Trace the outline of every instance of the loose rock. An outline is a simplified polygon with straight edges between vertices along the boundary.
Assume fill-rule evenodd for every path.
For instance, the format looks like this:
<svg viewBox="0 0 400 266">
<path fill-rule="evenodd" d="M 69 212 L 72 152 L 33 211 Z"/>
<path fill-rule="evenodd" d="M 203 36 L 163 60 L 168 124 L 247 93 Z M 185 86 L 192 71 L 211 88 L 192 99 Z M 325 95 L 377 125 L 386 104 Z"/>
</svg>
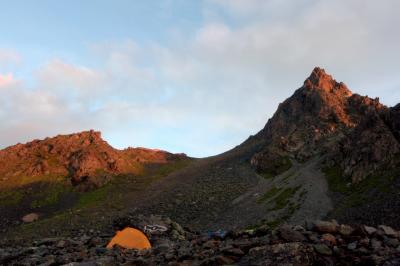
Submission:
<svg viewBox="0 0 400 266">
<path fill-rule="evenodd" d="M 39 215 L 36 213 L 31 213 L 29 214 L 28 214 L 22 217 L 22 221 L 25 223 L 31 223 L 39 219 Z"/>
</svg>

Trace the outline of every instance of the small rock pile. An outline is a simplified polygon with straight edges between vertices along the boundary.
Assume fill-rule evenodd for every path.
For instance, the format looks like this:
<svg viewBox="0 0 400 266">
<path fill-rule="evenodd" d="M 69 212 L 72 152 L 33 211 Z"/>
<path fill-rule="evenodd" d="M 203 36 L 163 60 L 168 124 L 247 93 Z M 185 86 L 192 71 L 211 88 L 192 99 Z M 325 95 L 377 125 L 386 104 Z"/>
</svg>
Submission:
<svg viewBox="0 0 400 266">
<path fill-rule="evenodd" d="M 157 222 L 162 226 L 166 227 L 168 231 L 148 233 L 153 248 L 146 250 L 127 250 L 117 246 L 112 249 L 104 248 L 112 236 L 104 234 L 92 230 L 80 236 L 68 238 L 49 238 L 31 243 L 27 246 L 14 246 L 9 243 L 0 243 L 0 265 L 77 265 L 81 266 L 102 265 L 388 265 L 400 265 L 400 232 L 395 230 L 390 227 L 382 225 L 377 228 L 361 225 L 340 225 L 334 221 L 319 221 L 308 223 L 304 226 L 293 226 L 285 225 L 273 230 L 267 227 L 263 226 L 253 230 L 239 231 L 218 232 L 203 234 L 193 232 L 168 219 L 154 216 L 149 220 L 140 222 L 134 219 L 119 220 L 116 224 L 136 226 L 141 230 L 146 222 Z"/>
</svg>

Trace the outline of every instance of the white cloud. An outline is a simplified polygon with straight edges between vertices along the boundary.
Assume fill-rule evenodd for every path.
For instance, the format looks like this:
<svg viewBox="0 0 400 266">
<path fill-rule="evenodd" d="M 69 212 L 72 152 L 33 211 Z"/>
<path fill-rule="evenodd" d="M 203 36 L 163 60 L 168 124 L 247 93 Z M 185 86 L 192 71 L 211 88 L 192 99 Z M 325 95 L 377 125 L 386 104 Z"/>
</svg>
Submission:
<svg viewBox="0 0 400 266">
<path fill-rule="evenodd" d="M 7 88 L 11 86 L 17 82 L 15 80 L 12 73 L 7 73 L 9 74 L 1 75 L 0 73 L 0 88 Z"/>
<path fill-rule="evenodd" d="M 400 35 L 396 34 L 400 19 L 396 14 L 400 7 L 400 2 L 392 0 L 381 2 L 356 0 L 348 1 L 324 1 L 304 0 L 300 1 L 256 0 L 208 0 L 203 9 L 213 11 L 213 16 L 207 17 L 203 25 L 188 38 L 173 38 L 167 43 L 137 44 L 132 40 L 94 44 L 88 48 L 95 64 L 88 66 L 74 64 L 58 59 L 52 59 L 34 71 L 35 87 L 31 88 L 24 81 L 18 80 L 11 74 L 0 75 L 0 90 L 3 96 L 0 102 L 0 145 L 8 145 L 23 140 L 91 128 L 102 130 L 111 143 L 121 147 L 131 145 L 147 146 L 185 152 L 194 155 L 210 155 L 233 147 L 262 128 L 279 103 L 292 94 L 302 83 L 314 66 L 322 66 L 339 80 L 346 82 L 353 91 L 374 97 L 379 96 L 389 105 L 400 101 L 398 97 L 400 61 Z"/>
<path fill-rule="evenodd" d="M 101 75 L 92 69 L 86 67 L 69 64 L 58 59 L 53 59 L 38 70 L 36 74 L 38 81 L 41 85 L 54 90 L 67 90 L 69 91 L 74 90 L 78 93 L 83 93 L 88 90 L 98 87 L 101 83 Z"/>
</svg>

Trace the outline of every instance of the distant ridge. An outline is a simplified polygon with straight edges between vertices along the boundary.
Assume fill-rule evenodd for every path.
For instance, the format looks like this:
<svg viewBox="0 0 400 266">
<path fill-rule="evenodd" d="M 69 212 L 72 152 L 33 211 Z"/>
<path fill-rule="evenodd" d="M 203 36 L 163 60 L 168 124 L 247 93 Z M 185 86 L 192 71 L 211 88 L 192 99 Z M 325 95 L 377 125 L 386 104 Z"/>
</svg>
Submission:
<svg viewBox="0 0 400 266">
<path fill-rule="evenodd" d="M 93 130 L 66 135 L 59 135 L 55 137 L 42 140 L 36 140 L 23 144 L 19 144 L 0 150 L 0 176 L 3 178 L 0 181 L 0 187 L 17 186 L 22 177 L 32 177 L 49 176 L 66 177 L 70 179 L 72 185 L 78 186 L 83 190 L 87 190 L 102 186 L 110 180 L 114 175 L 124 173 L 135 173 L 138 163 L 154 163 L 163 164 L 175 159 L 186 156 L 183 154 L 174 154 L 160 150 L 141 148 L 129 148 L 122 150 L 115 149 L 101 138 L 101 133 Z"/>
</svg>

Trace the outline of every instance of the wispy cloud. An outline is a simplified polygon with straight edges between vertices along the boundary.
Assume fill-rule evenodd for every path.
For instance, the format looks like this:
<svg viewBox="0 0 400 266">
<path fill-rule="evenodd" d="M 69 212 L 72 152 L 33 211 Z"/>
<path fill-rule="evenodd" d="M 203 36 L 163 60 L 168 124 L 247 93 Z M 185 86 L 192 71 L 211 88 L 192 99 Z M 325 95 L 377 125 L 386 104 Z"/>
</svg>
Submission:
<svg viewBox="0 0 400 266">
<path fill-rule="evenodd" d="M 6 66 L 12 64 L 18 64 L 22 62 L 22 58 L 20 54 L 15 51 L 11 49 L 0 49 L 0 66 Z"/>
</svg>

